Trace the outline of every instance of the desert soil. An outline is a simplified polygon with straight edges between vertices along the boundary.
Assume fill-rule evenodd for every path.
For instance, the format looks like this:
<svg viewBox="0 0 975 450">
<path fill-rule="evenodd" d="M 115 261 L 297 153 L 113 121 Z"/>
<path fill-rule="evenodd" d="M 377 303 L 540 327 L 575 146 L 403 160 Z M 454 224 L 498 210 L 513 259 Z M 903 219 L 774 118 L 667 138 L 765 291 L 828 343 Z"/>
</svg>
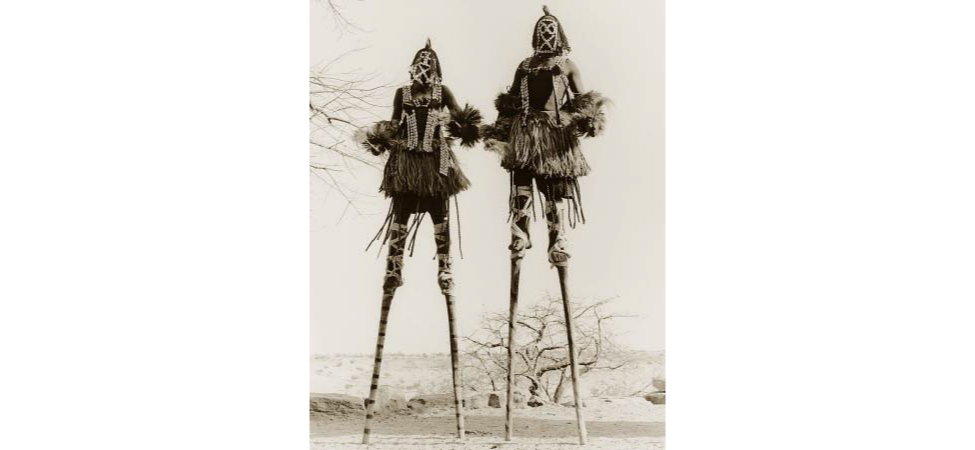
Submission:
<svg viewBox="0 0 975 450">
<path fill-rule="evenodd" d="M 393 414 L 374 418 L 371 448 L 379 450 L 408 448 L 455 449 L 506 449 L 511 450 L 577 448 L 578 440 L 574 408 L 555 405 L 548 405 L 536 408 L 523 408 L 515 411 L 515 439 L 509 443 L 504 441 L 504 410 L 497 408 L 478 409 L 466 411 L 465 419 L 467 440 L 461 444 L 456 437 L 456 424 L 452 409 L 440 409 L 419 414 Z M 665 440 L 664 405 L 654 405 L 640 398 L 592 398 L 587 401 L 584 411 L 591 449 L 663 449 Z M 313 413 L 311 417 L 311 450 L 338 449 L 362 449 L 361 436 L 364 418 L 354 416 L 338 417 Z"/>
<path fill-rule="evenodd" d="M 378 450 L 419 449 L 423 448 L 453 450 L 487 450 L 491 449 L 510 450 L 583 448 L 594 450 L 661 450 L 665 449 L 663 438 L 624 438 L 590 437 L 586 447 L 580 447 L 577 439 L 557 438 L 559 439 L 527 437 L 516 437 L 513 441 L 507 442 L 500 437 L 469 436 L 465 442 L 460 442 L 454 437 L 431 435 L 393 435 L 389 436 L 381 435 L 373 438 L 368 448 Z M 310 450 L 328 450 L 363 449 L 360 436 L 343 436 L 332 438 L 312 438 Z"/>
<path fill-rule="evenodd" d="M 552 404 L 533 408 L 525 407 L 515 410 L 515 436 L 512 442 L 504 441 L 504 408 L 468 409 L 465 414 L 466 441 L 457 440 L 454 413 L 451 407 L 429 408 L 420 414 L 410 410 L 377 416 L 373 423 L 370 450 L 429 449 L 513 450 L 579 448 L 574 408 Z M 650 378 L 663 375 L 663 353 L 633 353 L 624 355 L 630 364 L 619 370 L 592 373 L 583 378 L 584 413 L 589 437 L 587 449 L 608 450 L 665 449 L 665 405 L 653 405 L 641 396 L 653 388 L 648 386 Z M 403 391 L 407 400 L 418 395 L 451 392 L 450 364 L 448 355 L 392 355 L 384 359 L 382 381 Z M 330 392 L 362 397 L 368 396 L 368 382 L 372 368 L 372 355 L 314 355 L 311 360 L 311 392 Z M 352 449 L 361 450 L 365 448 L 361 443 L 364 418 L 362 414 L 332 415 L 312 412 L 310 418 L 310 446 L 311 450 Z M 563 401 L 572 399 L 570 394 Z"/>
</svg>

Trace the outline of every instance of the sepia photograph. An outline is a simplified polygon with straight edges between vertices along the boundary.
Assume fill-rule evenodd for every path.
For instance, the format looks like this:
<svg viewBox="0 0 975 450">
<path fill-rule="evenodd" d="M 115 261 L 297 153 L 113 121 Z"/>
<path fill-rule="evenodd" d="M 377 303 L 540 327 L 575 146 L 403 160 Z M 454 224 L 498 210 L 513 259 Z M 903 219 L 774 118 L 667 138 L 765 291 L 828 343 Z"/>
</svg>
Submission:
<svg viewBox="0 0 975 450">
<path fill-rule="evenodd" d="M 664 2 L 485 2 L 346 0 L 310 1 L 310 381 L 310 443 L 312 449 L 379 448 L 558 448 L 582 445 L 599 449 L 664 448 L 666 395 L 664 291 Z"/>
<path fill-rule="evenodd" d="M 326 0 L 304 2 L 54 0 L 3 2 L 0 23 L 5 67 L 0 84 L 0 343 L 0 449 L 309 450 L 975 450 L 975 366 L 968 356 L 975 338 L 975 175 L 975 59 L 975 1 L 946 0 L 920 2 L 840 1 Z"/>
<path fill-rule="evenodd" d="M 0 449 L 280 450 L 784 450 L 975 450 L 975 366 L 967 356 L 975 339 L 975 207 L 975 82 L 973 1 L 843 1 L 319 0 L 304 2 L 53 0 L 4 2 L 0 19 L 4 47 L 0 110 L 0 334 L 3 368 L 0 378 Z"/>
</svg>

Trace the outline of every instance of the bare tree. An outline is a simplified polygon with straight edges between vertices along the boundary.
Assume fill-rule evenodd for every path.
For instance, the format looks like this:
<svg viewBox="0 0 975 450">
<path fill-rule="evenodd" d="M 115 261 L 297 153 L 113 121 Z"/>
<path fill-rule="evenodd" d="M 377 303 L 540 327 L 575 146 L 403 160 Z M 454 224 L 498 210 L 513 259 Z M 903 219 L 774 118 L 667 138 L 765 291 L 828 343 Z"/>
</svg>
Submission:
<svg viewBox="0 0 975 450">
<path fill-rule="evenodd" d="M 570 363 L 565 328 L 564 312 L 561 298 L 548 296 L 543 301 L 519 312 L 516 321 L 515 376 L 527 381 L 529 392 L 534 396 L 558 403 L 571 385 L 571 378 L 568 372 Z M 486 389 L 499 390 L 506 383 L 509 315 L 505 312 L 489 312 L 483 316 L 480 328 L 466 338 L 466 364 L 465 381 L 469 390 L 477 391 Z M 575 336 L 581 376 L 596 370 L 615 370 L 624 366 L 626 361 L 608 361 L 607 355 L 617 349 L 610 324 L 612 320 L 629 316 L 608 312 L 613 298 L 590 302 L 573 300 Z"/>
<path fill-rule="evenodd" d="M 342 34 L 354 32 L 366 31 L 355 23 L 349 20 L 343 11 L 343 6 L 341 0 L 317 0 L 325 9 L 329 17 L 332 21 L 336 29 Z"/>
<path fill-rule="evenodd" d="M 376 195 L 364 193 L 357 187 L 356 173 L 359 169 L 382 170 L 382 161 L 357 147 L 355 133 L 363 126 L 380 119 L 389 107 L 385 105 L 391 97 L 392 86 L 384 81 L 379 74 L 358 69 L 346 70 L 340 68 L 349 56 L 364 49 L 358 48 L 338 55 L 329 61 L 311 68 L 309 113 L 310 129 L 310 173 L 329 188 L 326 200 L 333 192 L 337 192 L 345 202 L 342 217 L 350 208 L 361 214 L 356 202 L 360 197 Z M 341 34 L 363 30 L 344 14 L 337 0 L 320 0 L 327 14 Z"/>
</svg>

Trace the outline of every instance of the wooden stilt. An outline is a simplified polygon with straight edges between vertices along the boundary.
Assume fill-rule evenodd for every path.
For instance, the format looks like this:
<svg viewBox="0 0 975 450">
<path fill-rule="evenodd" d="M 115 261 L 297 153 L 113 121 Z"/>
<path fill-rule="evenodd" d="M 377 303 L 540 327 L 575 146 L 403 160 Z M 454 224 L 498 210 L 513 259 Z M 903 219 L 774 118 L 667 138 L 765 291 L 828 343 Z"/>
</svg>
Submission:
<svg viewBox="0 0 975 450">
<path fill-rule="evenodd" d="M 454 312 L 454 299 L 452 294 L 445 294 L 447 308 L 450 340 L 450 344 L 452 371 L 452 376 L 455 402 L 458 439 L 465 440 L 465 430 L 462 381 L 460 372 L 461 368 L 459 360 L 458 344 Z"/>
<path fill-rule="evenodd" d="M 514 404 L 513 397 L 514 375 L 514 354 L 516 346 L 515 332 L 518 296 L 520 272 L 522 258 L 512 258 L 511 263 L 510 308 L 509 323 L 508 349 L 507 366 L 508 371 L 507 376 L 507 380 L 505 438 L 506 441 L 511 441 L 513 436 L 513 420 L 512 411 Z"/>
<path fill-rule="evenodd" d="M 557 267 L 558 271 L 564 309 L 567 338 L 569 350 L 571 374 L 572 379 L 578 430 L 579 433 L 580 445 L 586 445 L 587 441 L 587 434 L 582 407 L 583 400 L 580 394 L 580 384 L 573 333 L 572 318 L 573 318 L 567 284 L 568 284 L 567 266 L 563 265 Z"/>
<path fill-rule="evenodd" d="M 370 439 L 371 425 L 377 393 L 381 367 L 383 349 L 386 331 L 387 321 L 390 307 L 395 291 L 395 287 L 384 291 L 383 296 L 381 314 L 374 363 L 374 368 L 371 380 L 370 391 L 369 397 L 366 401 L 366 416 L 362 444 L 369 444 Z"/>
</svg>

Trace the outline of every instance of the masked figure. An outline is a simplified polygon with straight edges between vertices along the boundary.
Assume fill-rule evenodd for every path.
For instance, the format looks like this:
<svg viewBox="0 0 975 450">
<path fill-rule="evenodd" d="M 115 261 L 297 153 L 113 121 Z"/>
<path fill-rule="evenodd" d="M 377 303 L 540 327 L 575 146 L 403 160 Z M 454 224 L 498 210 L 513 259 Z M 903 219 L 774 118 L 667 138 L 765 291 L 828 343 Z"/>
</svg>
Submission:
<svg viewBox="0 0 975 450">
<path fill-rule="evenodd" d="M 416 53 L 409 68 L 410 82 L 397 90 L 394 98 L 392 120 L 380 122 L 358 134 L 360 145 L 376 155 L 388 154 L 380 189 L 391 201 L 389 212 L 373 242 L 381 239 L 389 244 L 383 286 L 383 299 L 374 370 L 370 388 L 363 442 L 368 443 L 377 388 L 388 312 L 396 289 L 404 284 L 402 273 L 404 253 L 413 251 L 412 244 L 424 216 L 428 214 L 432 219 L 438 265 L 438 284 L 447 301 L 458 432 L 460 438 L 464 437 L 462 397 L 456 334 L 453 312 L 454 286 L 452 271 L 449 199 L 469 187 L 469 181 L 463 173 L 451 148 L 453 141 L 459 139 L 464 146 L 473 146 L 479 139 L 480 112 L 468 105 L 460 109 L 452 93 L 442 82 L 443 73 L 439 60 L 428 39 L 426 46 Z M 412 240 L 408 235 L 413 230 Z"/>
<path fill-rule="evenodd" d="M 532 37 L 533 54 L 518 65 L 511 88 L 497 96 L 495 103 L 499 116 L 494 124 L 484 127 L 483 134 L 486 149 L 500 153 L 501 164 L 509 173 L 511 182 L 509 195 L 511 239 L 509 247 L 511 254 L 511 326 L 509 330 L 509 383 L 506 439 L 511 437 L 511 394 L 515 320 L 520 264 L 525 252 L 533 246 L 528 224 L 534 212 L 535 186 L 540 194 L 543 214 L 548 226 L 547 256 L 550 263 L 558 269 L 567 316 L 567 325 L 571 324 L 566 281 L 569 253 L 566 226 L 573 227 L 579 222 L 584 223 L 579 178 L 589 174 L 590 168 L 582 152 L 579 138 L 596 136 L 602 132 L 605 121 L 603 107 L 606 102 L 599 93 L 583 91 L 580 70 L 567 56 L 570 50 L 569 42 L 560 21 L 543 6 L 544 15 L 536 22 Z M 581 440 L 585 442 L 585 428 L 577 392 L 577 416 Z M 578 381 L 571 331 L 568 325 L 574 381 Z"/>
</svg>

